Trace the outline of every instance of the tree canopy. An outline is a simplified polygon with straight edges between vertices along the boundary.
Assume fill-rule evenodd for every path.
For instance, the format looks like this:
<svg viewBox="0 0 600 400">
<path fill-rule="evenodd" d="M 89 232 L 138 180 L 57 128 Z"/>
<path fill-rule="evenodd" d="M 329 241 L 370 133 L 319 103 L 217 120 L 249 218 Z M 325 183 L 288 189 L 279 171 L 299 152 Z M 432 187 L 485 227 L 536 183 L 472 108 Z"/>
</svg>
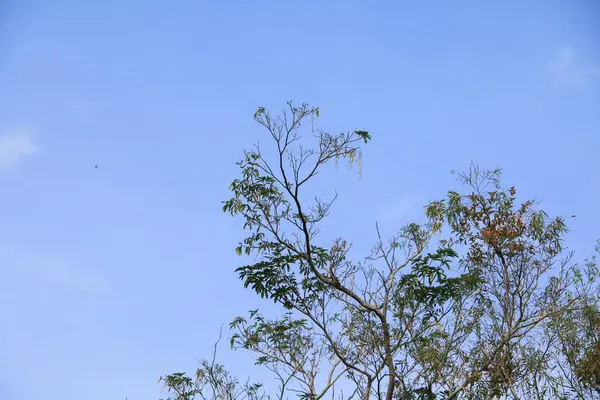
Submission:
<svg viewBox="0 0 600 400">
<path fill-rule="evenodd" d="M 579 262 L 563 244 L 567 229 L 563 218 L 546 215 L 534 200 L 518 201 L 516 188 L 503 186 L 500 171 L 471 166 L 465 173 L 457 173 L 460 186 L 424 207 L 426 223 L 408 223 L 387 239 L 375 228 L 372 251 L 361 259 L 350 258 L 351 243 L 341 235 L 328 244 L 321 239 L 322 222 L 334 210 L 335 199 L 310 198 L 312 181 L 326 165 L 344 160 L 350 165 L 362 169 L 362 149 L 372 138 L 366 129 L 336 134 L 314 128 L 320 110 L 307 104 L 297 106 L 290 102 L 282 115 L 274 116 L 261 106 L 253 117 L 268 132 L 269 152 L 257 145 L 238 162 L 240 174 L 230 185 L 231 197 L 223 202 L 223 210 L 239 220 L 248 236 L 234 249 L 241 257 L 254 256 L 255 261 L 236 268 L 244 287 L 280 306 L 279 318 L 267 318 L 258 309 L 232 320 L 230 345 L 256 355 L 256 363 L 271 372 L 280 390 L 267 394 L 260 384 L 238 380 L 213 358 L 203 360 L 193 377 L 180 372 L 161 378 L 171 399 L 428 399 L 499 399 L 600 398 L 600 345 L 599 270 L 595 254 Z"/>
</svg>

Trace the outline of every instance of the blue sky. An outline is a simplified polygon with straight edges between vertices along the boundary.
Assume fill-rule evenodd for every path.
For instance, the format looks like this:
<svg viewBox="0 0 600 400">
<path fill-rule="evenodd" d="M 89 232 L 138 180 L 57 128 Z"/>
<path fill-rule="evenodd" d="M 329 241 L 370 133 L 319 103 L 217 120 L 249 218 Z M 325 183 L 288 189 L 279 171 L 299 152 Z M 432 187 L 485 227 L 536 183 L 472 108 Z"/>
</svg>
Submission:
<svg viewBox="0 0 600 400">
<path fill-rule="evenodd" d="M 325 197 L 337 188 L 341 195 L 329 225 L 331 235 L 344 235 L 366 249 L 374 242 L 374 221 L 379 220 L 387 232 L 419 216 L 425 202 L 442 197 L 455 181 L 448 171 L 467 168 L 470 162 L 505 169 L 505 184 L 514 184 L 524 197 L 538 197 L 552 214 L 578 215 L 570 224 L 569 243 L 583 258 L 600 236 L 600 156 L 600 47 L 597 43 L 600 8 L 593 1 L 461 2 L 333 1 L 327 2 L 225 1 L 6 1 L 0 7 L 0 398 L 9 400 L 156 399 L 161 395 L 157 379 L 162 374 L 195 367 L 195 358 L 209 355 L 220 325 L 251 308 L 265 305 L 244 289 L 233 271 L 242 261 L 233 251 L 241 235 L 239 223 L 219 211 L 243 149 L 266 137 L 251 118 L 258 105 L 281 110 L 289 99 L 322 107 L 321 128 L 335 130 L 370 129 L 374 139 L 364 152 L 363 180 L 341 168 L 312 188 Z M 248 357 L 224 349 L 220 352 L 228 366 L 242 375 L 248 373 Z"/>
</svg>

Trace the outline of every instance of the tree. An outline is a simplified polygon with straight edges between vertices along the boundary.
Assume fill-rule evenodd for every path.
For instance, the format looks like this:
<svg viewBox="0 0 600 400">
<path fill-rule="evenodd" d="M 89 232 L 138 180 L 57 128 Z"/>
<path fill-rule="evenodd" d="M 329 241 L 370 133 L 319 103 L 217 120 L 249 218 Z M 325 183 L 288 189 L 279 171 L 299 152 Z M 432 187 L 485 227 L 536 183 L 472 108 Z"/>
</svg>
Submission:
<svg viewBox="0 0 600 400">
<path fill-rule="evenodd" d="M 562 292 L 562 302 L 572 301 L 573 297 L 572 288 L 584 285 L 592 286 L 592 290 L 588 290 L 586 294 L 577 293 L 577 307 L 573 307 L 562 313 L 557 313 L 547 325 L 546 340 L 552 347 L 550 362 L 551 369 L 561 371 L 554 381 L 563 393 L 581 398 L 600 398 L 600 304 L 598 298 L 600 291 L 598 284 L 597 261 L 595 255 L 584 262 L 583 271 L 576 269 L 572 275 L 573 284 L 568 287 L 556 289 Z M 600 241 L 595 251 L 600 252 Z"/>
<path fill-rule="evenodd" d="M 593 262 L 587 265 L 586 278 L 569 257 L 563 258 L 562 238 L 566 231 L 562 218 L 550 219 L 543 211 L 536 211 L 531 200 L 517 206 L 515 188 L 505 189 L 499 184 L 500 170 L 486 171 L 473 167 L 460 177 L 470 192 L 463 194 L 451 191 L 445 200 L 431 202 L 425 208 L 426 224 L 409 223 L 389 240 L 384 240 L 378 228 L 372 253 L 358 262 L 349 258 L 350 244 L 341 236 L 328 245 L 318 240 L 322 222 L 329 214 L 335 199 L 307 198 L 308 187 L 326 165 L 343 159 L 361 169 L 362 155 L 360 145 L 370 142 L 371 134 L 363 130 L 334 134 L 313 128 L 320 109 L 304 104 L 298 107 L 290 102 L 284 114 L 274 117 L 261 106 L 253 118 L 267 130 L 274 143 L 272 158 L 257 144 L 238 164 L 242 174 L 230 184 L 233 197 L 224 202 L 223 210 L 242 220 L 248 235 L 236 249 L 239 255 L 257 254 L 260 261 L 237 268 L 244 286 L 282 306 L 282 317 L 268 320 L 257 309 L 232 321 L 231 345 L 257 354 L 257 363 L 270 370 L 279 382 L 279 391 L 272 396 L 281 400 L 293 394 L 301 398 L 421 399 L 452 398 L 529 398 L 535 393 L 539 399 L 565 392 L 564 386 L 554 384 L 565 375 L 549 372 L 551 355 L 557 355 L 556 340 L 540 340 L 558 337 L 549 333 L 562 319 L 575 318 L 583 301 L 593 304 L 597 267 Z M 247 388 L 253 388 L 252 396 L 258 396 L 259 386 L 244 386 L 241 394 L 233 395 L 233 386 L 239 391 L 242 386 L 222 369 L 214 369 L 204 361 L 195 381 L 181 373 L 167 376 L 164 384 L 179 400 L 196 397 L 218 399 L 251 398 Z M 585 387 L 592 385 L 594 369 L 590 366 L 575 374 Z M 592 343 L 577 360 L 587 360 L 594 356 Z M 299 134 L 309 121 L 312 143 Z M 574 291 L 565 298 L 565 289 Z"/>
<path fill-rule="evenodd" d="M 198 398 L 205 400 L 209 399 L 238 400 L 263 400 L 269 398 L 261 390 L 262 384 L 246 382 L 242 383 L 228 372 L 223 365 L 216 362 L 217 346 L 221 339 L 221 331 L 214 348 L 212 359 L 203 359 L 199 361 L 200 366 L 196 371 L 194 378 L 189 377 L 184 373 L 176 373 L 168 375 L 159 379 L 159 383 L 163 382 L 169 393 L 175 395 L 169 399 L 184 400 L 190 400 Z"/>
<path fill-rule="evenodd" d="M 454 322 L 459 316 L 471 322 L 446 325 L 445 337 L 465 339 L 447 343 L 444 359 L 440 363 L 445 367 L 441 386 L 451 389 L 457 378 L 465 383 L 447 393 L 452 397 L 463 391 L 467 398 L 553 398 L 565 395 L 563 386 L 554 384 L 564 376 L 553 373 L 551 359 L 557 355 L 554 340 L 548 340 L 547 330 L 555 320 L 570 321 L 579 314 L 583 304 L 597 303 L 598 291 L 596 284 L 599 270 L 594 262 L 588 263 L 585 272 L 572 262 L 573 254 L 563 252 L 563 236 L 567 232 L 563 218 L 549 218 L 545 212 L 534 209 L 535 203 L 529 200 L 517 206 L 515 187 L 505 190 L 500 186 L 499 171 L 485 171 L 472 167 L 468 174 L 460 174 L 461 181 L 473 190 L 465 196 L 452 191 L 448 195 L 446 214 L 450 229 L 448 246 L 463 245 L 465 251 L 458 264 L 460 269 L 476 275 L 481 280 L 477 290 L 455 313 Z"/>
</svg>

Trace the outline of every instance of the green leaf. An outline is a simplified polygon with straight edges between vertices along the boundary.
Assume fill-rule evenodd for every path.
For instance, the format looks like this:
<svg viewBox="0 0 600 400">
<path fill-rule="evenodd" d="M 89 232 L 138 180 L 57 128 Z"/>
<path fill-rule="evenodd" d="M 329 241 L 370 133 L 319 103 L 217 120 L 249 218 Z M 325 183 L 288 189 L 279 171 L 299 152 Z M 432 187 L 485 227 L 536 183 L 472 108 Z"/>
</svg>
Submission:
<svg viewBox="0 0 600 400">
<path fill-rule="evenodd" d="M 371 138 L 371 136 L 369 132 L 364 130 L 355 130 L 355 134 L 356 134 L 363 139 L 366 144 Z"/>
<path fill-rule="evenodd" d="M 259 117 L 265 112 L 265 108 L 263 107 L 258 107 L 257 111 L 255 112 L 254 117 L 255 119 Z"/>
</svg>

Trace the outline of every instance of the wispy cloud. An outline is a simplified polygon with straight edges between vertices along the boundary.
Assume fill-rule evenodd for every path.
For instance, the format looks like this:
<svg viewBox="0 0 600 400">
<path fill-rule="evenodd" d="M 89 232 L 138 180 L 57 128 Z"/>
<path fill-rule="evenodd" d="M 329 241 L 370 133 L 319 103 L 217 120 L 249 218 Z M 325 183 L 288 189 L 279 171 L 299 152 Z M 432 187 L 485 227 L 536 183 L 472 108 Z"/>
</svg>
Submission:
<svg viewBox="0 0 600 400">
<path fill-rule="evenodd" d="M 546 67 L 547 71 L 557 83 L 564 86 L 577 87 L 585 86 L 600 78 L 600 66 L 591 64 L 587 64 L 582 62 L 576 58 L 574 50 L 571 46 L 565 46 L 548 62 Z"/>
<path fill-rule="evenodd" d="M 20 163 L 22 159 L 40 152 L 39 146 L 33 141 L 33 136 L 29 130 L 23 129 L 17 129 L 0 133 L 0 169 L 7 169 L 15 166 Z"/>
<path fill-rule="evenodd" d="M 100 277 L 97 273 L 90 269 L 74 268 L 64 263 L 56 262 L 50 263 L 40 270 L 43 273 L 44 277 L 53 282 L 71 289 L 88 292 L 103 292 L 108 288 L 105 280 Z"/>
<path fill-rule="evenodd" d="M 374 216 L 379 226 L 385 229 L 397 229 L 409 223 L 423 223 L 425 218 L 424 206 L 428 203 L 420 197 L 407 195 L 408 196 L 402 196 L 383 204 L 377 210 Z"/>
<path fill-rule="evenodd" d="M 385 220 L 398 220 L 413 217 L 421 211 L 419 204 L 416 198 L 406 196 L 399 198 L 387 204 L 380 209 L 377 213 L 377 218 Z"/>
<path fill-rule="evenodd" d="M 107 108 L 105 104 L 99 101 L 87 100 L 83 100 L 72 103 L 69 107 L 76 117 L 81 119 L 87 122 L 94 120 L 99 114 Z"/>
<path fill-rule="evenodd" d="M 12 243 L 8 245 L 0 243 L 0 264 L 4 268 L 0 270 L 0 281 L 11 280 L 25 282 L 33 282 L 40 287 L 49 288 L 53 290 L 82 292 L 89 293 L 104 293 L 110 289 L 108 282 L 94 269 L 74 263 L 67 262 L 61 258 L 57 258 L 44 252 L 37 248 L 32 248 L 28 246 L 22 246 Z"/>
</svg>

